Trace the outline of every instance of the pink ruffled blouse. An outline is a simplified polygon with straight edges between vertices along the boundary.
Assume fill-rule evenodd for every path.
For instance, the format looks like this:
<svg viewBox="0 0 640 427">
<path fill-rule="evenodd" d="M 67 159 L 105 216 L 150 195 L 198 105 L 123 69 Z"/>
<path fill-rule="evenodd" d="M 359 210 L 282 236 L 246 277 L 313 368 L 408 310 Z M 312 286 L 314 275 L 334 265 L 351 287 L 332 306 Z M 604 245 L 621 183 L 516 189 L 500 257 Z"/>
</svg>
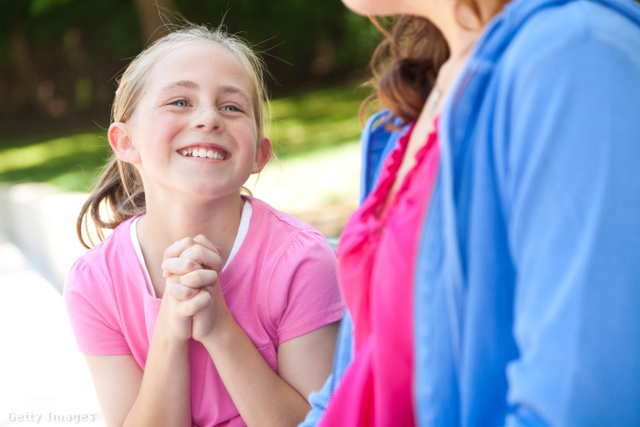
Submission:
<svg viewBox="0 0 640 427">
<path fill-rule="evenodd" d="M 413 127 L 399 140 L 399 144 L 385 160 L 377 186 L 350 219 L 342 234 L 338 249 L 338 278 L 344 298 L 353 318 L 355 355 L 332 398 L 320 426 L 410 426 L 415 424 L 412 385 L 414 375 L 413 280 L 418 239 L 438 167 L 439 155 L 436 120 L 436 130 L 428 136 L 428 141 L 416 154 L 417 163 L 406 175 L 399 189 L 386 209 L 385 204 L 403 159 Z"/>
</svg>

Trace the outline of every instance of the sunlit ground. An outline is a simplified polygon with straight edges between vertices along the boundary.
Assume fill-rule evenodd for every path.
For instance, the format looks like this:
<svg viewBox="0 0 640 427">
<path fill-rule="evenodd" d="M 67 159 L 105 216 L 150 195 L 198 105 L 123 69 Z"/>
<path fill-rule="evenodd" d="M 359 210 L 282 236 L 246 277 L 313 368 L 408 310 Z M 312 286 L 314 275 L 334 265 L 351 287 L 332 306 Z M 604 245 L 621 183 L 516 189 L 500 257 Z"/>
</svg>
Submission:
<svg viewBox="0 0 640 427">
<path fill-rule="evenodd" d="M 45 425 L 53 427 L 73 425 L 99 427 L 104 425 L 87 366 L 77 348 L 64 309 L 62 297 L 40 273 L 34 269 L 21 251 L 0 230 L 0 287 L 3 297 L 0 301 L 0 339 L 3 344 L 2 359 L 0 366 L 0 426 L 17 425 L 26 426 Z"/>
</svg>

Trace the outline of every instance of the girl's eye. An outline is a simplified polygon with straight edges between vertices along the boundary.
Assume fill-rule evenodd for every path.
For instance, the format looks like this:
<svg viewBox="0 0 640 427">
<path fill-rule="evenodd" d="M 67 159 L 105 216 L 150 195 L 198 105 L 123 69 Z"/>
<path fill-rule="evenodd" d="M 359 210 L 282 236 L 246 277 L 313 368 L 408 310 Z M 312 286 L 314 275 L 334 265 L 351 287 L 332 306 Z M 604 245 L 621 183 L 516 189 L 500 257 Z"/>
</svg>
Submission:
<svg viewBox="0 0 640 427">
<path fill-rule="evenodd" d="M 181 107 L 185 107 L 189 106 L 188 100 L 180 99 L 170 103 L 170 105 L 175 105 Z"/>
<path fill-rule="evenodd" d="M 226 105 L 222 107 L 222 110 L 229 111 L 233 111 L 242 112 L 242 110 L 236 106 L 234 105 Z"/>
</svg>

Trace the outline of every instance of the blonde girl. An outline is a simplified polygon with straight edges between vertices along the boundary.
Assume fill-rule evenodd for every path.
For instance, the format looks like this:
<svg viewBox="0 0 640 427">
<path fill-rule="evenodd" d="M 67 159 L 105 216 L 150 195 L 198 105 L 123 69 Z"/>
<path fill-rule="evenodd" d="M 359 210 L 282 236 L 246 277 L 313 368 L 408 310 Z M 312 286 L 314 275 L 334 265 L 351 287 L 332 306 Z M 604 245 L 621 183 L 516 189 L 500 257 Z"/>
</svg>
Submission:
<svg viewBox="0 0 640 427">
<path fill-rule="evenodd" d="M 85 253 L 71 268 L 65 286 L 65 301 L 80 350 L 85 355 L 107 425 L 187 426 L 294 425 L 307 413 L 309 392 L 320 387 L 330 371 L 334 343 L 343 308 L 335 278 L 335 259 L 323 236 L 309 226 L 255 198 L 240 193 L 249 175 L 260 172 L 271 156 L 271 142 L 264 134 L 263 105 L 266 99 L 261 63 L 248 46 L 222 30 L 189 25 L 171 32 L 141 53 L 125 70 L 116 93 L 108 138 L 115 155 L 78 218 L 78 230 L 91 219 L 96 225 L 100 236 L 103 229 L 114 229 L 111 235 Z"/>
</svg>

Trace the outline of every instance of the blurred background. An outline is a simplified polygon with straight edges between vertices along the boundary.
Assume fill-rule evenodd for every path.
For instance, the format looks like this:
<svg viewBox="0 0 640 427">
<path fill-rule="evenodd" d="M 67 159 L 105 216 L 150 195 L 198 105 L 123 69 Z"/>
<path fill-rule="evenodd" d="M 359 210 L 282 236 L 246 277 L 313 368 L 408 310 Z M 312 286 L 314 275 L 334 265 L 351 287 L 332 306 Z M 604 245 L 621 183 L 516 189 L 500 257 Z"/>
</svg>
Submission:
<svg viewBox="0 0 640 427">
<path fill-rule="evenodd" d="M 0 183 L 45 182 L 70 191 L 88 191 L 109 152 L 104 135 L 109 123 L 109 111 L 119 73 L 147 44 L 164 33 L 163 24 L 179 22 L 178 16 L 198 24 L 225 25 L 229 32 L 241 35 L 263 56 L 273 77 L 267 82 L 273 99 L 274 117 L 269 137 L 275 141 L 277 155 L 282 159 L 344 144 L 357 139 L 360 127 L 357 116 L 358 105 L 370 92 L 358 86 L 367 79 L 367 60 L 380 35 L 369 20 L 351 12 L 338 0 L 309 1 L 291 0 L 90 0 L 0 0 Z M 338 230 L 322 230 L 334 235 Z"/>
<path fill-rule="evenodd" d="M 0 204 L 0 228 L 38 264 L 48 264 L 41 270 L 54 269 L 59 282 L 69 263 L 51 265 L 41 240 L 53 228 L 64 231 L 53 244 L 75 241 L 75 230 L 59 223 L 63 219 L 72 224 L 81 203 L 91 189 L 111 151 L 106 139 L 110 109 L 118 76 L 130 61 L 148 44 L 165 33 L 165 25 L 185 19 L 193 23 L 226 26 L 228 31 L 244 38 L 262 55 L 272 75 L 267 82 L 272 99 L 273 117 L 267 128 L 280 161 L 272 164 L 249 187 L 258 197 L 309 222 L 328 236 L 338 236 L 350 212 L 356 207 L 359 166 L 358 143 L 360 128 L 358 108 L 372 90 L 361 85 L 368 77 L 368 58 L 381 36 L 370 21 L 349 11 L 339 0 L 308 1 L 294 0 L 0 0 Z M 57 205 L 51 193 L 62 192 L 74 194 L 72 203 L 68 194 Z M 55 225 L 50 224 L 54 217 L 60 217 Z M 50 199 L 44 208 L 45 193 Z"/>
<path fill-rule="evenodd" d="M 87 425 L 100 425 L 101 419 L 86 368 L 69 331 L 61 297 L 65 273 L 83 249 L 76 240 L 74 223 L 79 210 L 111 152 L 106 137 L 112 99 L 120 72 L 147 44 L 163 34 L 162 24 L 179 22 L 178 16 L 196 24 L 225 25 L 230 32 L 242 36 L 262 55 L 273 77 L 267 81 L 272 100 L 273 118 L 267 129 L 279 159 L 247 186 L 258 197 L 311 223 L 327 236 L 338 236 L 351 212 L 356 208 L 359 173 L 359 105 L 372 91 L 361 84 L 369 77 L 367 62 L 381 36 L 368 19 L 348 11 L 339 0 L 206 0 L 0 0 L 0 290 L 0 339 L 4 347 L 0 363 L 0 426 L 22 424 L 68 425 L 74 414 L 93 414 Z M 42 415 L 39 424 L 29 416 Z"/>
<path fill-rule="evenodd" d="M 268 66 L 275 78 L 270 84 L 272 96 L 278 97 L 361 80 L 369 55 L 378 35 L 368 20 L 350 12 L 337 0 L 311 1 L 289 0 L 209 0 L 0 0 L 0 115 L 3 135 L 21 135 L 59 129 L 72 125 L 87 127 L 94 118 L 106 123 L 103 118 L 112 98 L 116 75 L 144 46 L 163 33 L 159 28 L 164 22 L 176 22 L 175 16 L 181 16 L 194 23 L 204 23 L 216 26 L 223 22 L 231 32 L 242 36 L 263 53 Z"/>
</svg>

